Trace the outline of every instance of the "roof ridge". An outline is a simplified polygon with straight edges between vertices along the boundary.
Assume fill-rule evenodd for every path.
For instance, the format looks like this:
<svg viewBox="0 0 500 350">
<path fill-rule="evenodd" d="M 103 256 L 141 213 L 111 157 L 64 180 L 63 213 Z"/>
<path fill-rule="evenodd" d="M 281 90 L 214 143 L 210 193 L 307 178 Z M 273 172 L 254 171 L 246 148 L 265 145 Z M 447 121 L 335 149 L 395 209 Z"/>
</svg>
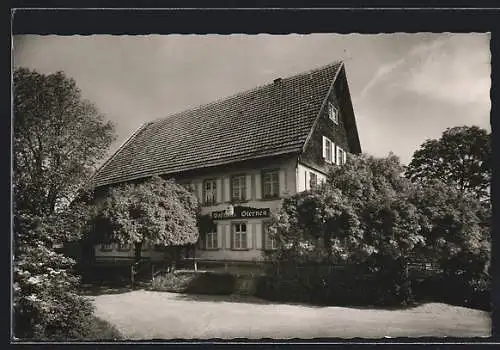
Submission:
<svg viewBox="0 0 500 350">
<path fill-rule="evenodd" d="M 218 103 L 232 99 L 258 90 L 273 84 L 273 82 L 260 85 L 253 88 L 238 92 L 234 94 L 225 96 L 209 102 L 179 111 L 163 117 L 160 117 L 151 121 L 150 123 L 156 123 L 168 120 L 172 117 L 189 112 L 195 111 L 199 109 L 205 108 Z M 312 73 L 318 71 L 341 64 L 344 60 L 337 60 L 330 63 L 320 66 L 298 73 L 281 78 L 283 80 L 287 80 Z"/>
</svg>

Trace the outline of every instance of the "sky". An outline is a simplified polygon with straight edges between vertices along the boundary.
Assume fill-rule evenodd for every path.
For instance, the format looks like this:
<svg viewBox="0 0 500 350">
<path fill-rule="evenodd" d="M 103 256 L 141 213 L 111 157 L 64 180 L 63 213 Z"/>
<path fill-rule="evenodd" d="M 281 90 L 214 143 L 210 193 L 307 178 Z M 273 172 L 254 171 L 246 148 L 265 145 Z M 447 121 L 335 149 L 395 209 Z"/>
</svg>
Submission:
<svg viewBox="0 0 500 350">
<path fill-rule="evenodd" d="M 490 131 L 490 35 L 486 33 L 429 33 L 413 34 L 396 33 L 371 35 L 358 34 L 260 35 L 161 35 L 127 36 L 98 35 L 88 36 L 47 36 L 25 35 L 13 37 L 13 67 L 25 67 L 46 74 L 62 71 L 75 80 L 85 98 L 94 103 L 107 119 L 115 122 L 117 139 L 110 149 L 110 155 L 145 122 L 153 120 L 270 82 L 275 78 L 293 75 L 339 60 L 344 60 L 362 151 L 378 157 L 386 156 L 390 151 L 399 156 L 403 164 L 408 164 L 413 154 L 426 139 L 439 137 L 446 128 L 464 125 L 477 125 Z"/>
</svg>

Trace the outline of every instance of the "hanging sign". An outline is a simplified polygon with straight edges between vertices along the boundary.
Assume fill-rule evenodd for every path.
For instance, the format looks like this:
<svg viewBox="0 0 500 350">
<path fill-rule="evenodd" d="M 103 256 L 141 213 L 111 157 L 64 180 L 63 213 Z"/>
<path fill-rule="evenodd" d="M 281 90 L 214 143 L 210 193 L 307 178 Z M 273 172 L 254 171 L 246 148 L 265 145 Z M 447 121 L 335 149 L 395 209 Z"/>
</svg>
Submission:
<svg viewBox="0 0 500 350">
<path fill-rule="evenodd" d="M 228 210 L 216 211 L 212 212 L 211 216 L 213 220 L 233 219 L 236 218 L 243 219 L 265 217 L 270 217 L 270 208 L 256 208 L 237 206 Z"/>
</svg>

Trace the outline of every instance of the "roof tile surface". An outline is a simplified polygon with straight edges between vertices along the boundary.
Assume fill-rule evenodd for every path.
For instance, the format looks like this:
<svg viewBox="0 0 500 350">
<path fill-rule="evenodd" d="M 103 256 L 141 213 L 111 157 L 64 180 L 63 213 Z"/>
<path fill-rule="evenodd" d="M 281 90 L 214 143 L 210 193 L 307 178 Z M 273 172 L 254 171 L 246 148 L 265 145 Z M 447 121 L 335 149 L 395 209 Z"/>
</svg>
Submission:
<svg viewBox="0 0 500 350">
<path fill-rule="evenodd" d="M 159 174 L 174 173 L 198 168 L 224 164 L 282 153 L 300 152 L 317 116 L 322 104 L 337 73 L 342 65 L 340 61 L 335 63 L 283 79 L 277 83 L 273 82 L 199 107 L 184 111 L 144 125 L 97 171 L 92 180 L 95 186 L 99 186 Z"/>
</svg>

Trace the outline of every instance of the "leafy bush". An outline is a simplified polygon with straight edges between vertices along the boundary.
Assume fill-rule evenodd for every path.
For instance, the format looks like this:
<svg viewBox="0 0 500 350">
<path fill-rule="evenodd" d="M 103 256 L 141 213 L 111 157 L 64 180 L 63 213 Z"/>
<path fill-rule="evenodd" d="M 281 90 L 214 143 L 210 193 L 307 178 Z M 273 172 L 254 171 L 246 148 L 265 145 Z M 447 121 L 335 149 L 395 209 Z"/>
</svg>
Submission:
<svg viewBox="0 0 500 350">
<path fill-rule="evenodd" d="M 14 265 L 14 330 L 16 338 L 23 338 L 41 340 L 45 339 L 60 338 L 72 339 L 83 333 L 88 329 L 93 310 L 90 301 L 80 296 L 76 292 L 79 280 L 72 272 L 73 261 L 61 254 L 54 252 L 42 238 L 47 237 L 47 232 L 53 229 L 52 225 L 43 220 L 20 216 L 15 219 L 17 237 L 16 258 Z"/>
<path fill-rule="evenodd" d="M 335 266 L 313 264 L 298 266 L 292 264 L 284 265 L 279 268 L 279 273 L 273 272 L 258 279 L 256 295 L 260 297 L 272 300 L 305 302 L 326 305 L 362 305 L 385 306 L 408 304 L 412 301 L 411 295 L 408 295 L 409 291 L 404 289 L 405 285 L 402 281 L 397 279 L 400 275 L 383 271 L 369 272 L 365 266 L 352 264 Z"/>
<path fill-rule="evenodd" d="M 181 293 L 198 294 L 231 294 L 234 292 L 236 279 L 233 275 L 225 273 L 185 271 L 181 271 L 177 272 L 173 272 L 158 276 L 154 280 L 152 284 L 152 290 Z"/>
</svg>

